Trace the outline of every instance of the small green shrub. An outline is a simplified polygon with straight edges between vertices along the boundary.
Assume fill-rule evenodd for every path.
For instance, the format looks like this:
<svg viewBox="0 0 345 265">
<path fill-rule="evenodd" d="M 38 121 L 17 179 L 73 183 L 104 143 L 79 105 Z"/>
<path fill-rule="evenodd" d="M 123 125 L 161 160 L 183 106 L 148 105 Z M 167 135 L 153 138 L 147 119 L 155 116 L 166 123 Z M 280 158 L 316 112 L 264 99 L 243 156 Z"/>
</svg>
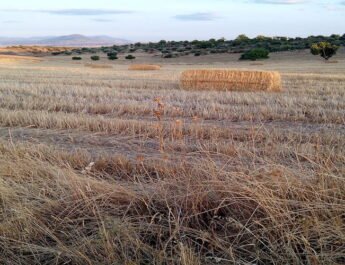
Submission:
<svg viewBox="0 0 345 265">
<path fill-rule="evenodd" d="M 107 59 L 112 60 L 117 60 L 118 58 L 116 54 L 114 54 L 107 57 L 109 58 Z"/>
<path fill-rule="evenodd" d="M 72 60 L 82 60 L 82 58 L 80 57 L 74 56 L 76 57 L 72 57 Z"/>
<path fill-rule="evenodd" d="M 90 60 L 96 61 L 100 60 L 100 57 L 95 55 L 96 56 L 91 56 L 90 58 L 92 59 Z"/>
<path fill-rule="evenodd" d="M 128 60 L 132 60 L 136 58 L 136 57 L 132 55 L 128 55 L 124 58 Z"/>
<path fill-rule="evenodd" d="M 256 48 L 252 49 L 243 53 L 240 58 L 240 60 L 250 60 L 254 61 L 258 59 L 268 59 L 269 57 L 269 51 L 263 48 Z"/>
</svg>

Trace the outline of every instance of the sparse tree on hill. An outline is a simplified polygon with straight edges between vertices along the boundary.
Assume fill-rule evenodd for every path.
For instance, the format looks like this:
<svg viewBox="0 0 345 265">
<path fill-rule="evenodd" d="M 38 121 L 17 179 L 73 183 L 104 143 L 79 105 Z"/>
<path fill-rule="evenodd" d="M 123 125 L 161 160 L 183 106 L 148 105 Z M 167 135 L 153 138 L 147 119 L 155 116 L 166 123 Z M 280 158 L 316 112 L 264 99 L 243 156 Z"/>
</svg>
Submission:
<svg viewBox="0 0 345 265">
<path fill-rule="evenodd" d="M 235 43 L 240 43 L 247 42 L 251 39 L 244 34 L 242 34 L 240 35 L 235 39 Z"/>
<path fill-rule="evenodd" d="M 258 35 L 255 39 L 258 41 L 265 41 L 266 39 L 267 38 L 263 35 Z"/>
<path fill-rule="evenodd" d="M 311 53 L 314 55 L 319 55 L 326 60 L 327 60 L 337 53 L 336 52 L 339 48 L 339 47 L 328 42 L 320 42 L 316 44 L 313 44 L 311 47 Z"/>
</svg>

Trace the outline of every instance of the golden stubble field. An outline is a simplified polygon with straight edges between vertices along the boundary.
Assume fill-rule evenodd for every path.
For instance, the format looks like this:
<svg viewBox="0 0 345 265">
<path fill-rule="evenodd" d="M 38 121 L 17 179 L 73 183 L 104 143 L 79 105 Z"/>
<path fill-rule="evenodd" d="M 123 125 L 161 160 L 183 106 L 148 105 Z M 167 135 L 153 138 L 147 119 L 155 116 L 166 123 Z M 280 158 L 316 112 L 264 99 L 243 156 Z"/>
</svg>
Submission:
<svg viewBox="0 0 345 265">
<path fill-rule="evenodd" d="M 128 71 L 128 63 L 122 59 L 112 62 L 104 60 L 95 63 L 85 58 L 80 62 L 74 62 L 68 57 L 45 57 L 38 61 L 26 60 L 0 60 L 0 264 L 181 264 L 185 265 L 210 264 L 343 264 L 345 259 L 345 58 L 342 50 L 336 59 L 338 63 L 327 64 L 305 52 L 293 52 L 274 54 L 271 59 L 262 63 L 240 62 L 231 54 L 227 62 L 222 55 L 206 56 L 201 58 L 187 57 L 169 60 L 139 54 L 135 63 L 161 64 L 162 68 L 156 71 Z M 185 69 L 231 69 L 273 70 L 281 72 L 284 91 L 280 93 L 247 92 L 187 91 L 179 90 L 179 76 Z"/>
</svg>

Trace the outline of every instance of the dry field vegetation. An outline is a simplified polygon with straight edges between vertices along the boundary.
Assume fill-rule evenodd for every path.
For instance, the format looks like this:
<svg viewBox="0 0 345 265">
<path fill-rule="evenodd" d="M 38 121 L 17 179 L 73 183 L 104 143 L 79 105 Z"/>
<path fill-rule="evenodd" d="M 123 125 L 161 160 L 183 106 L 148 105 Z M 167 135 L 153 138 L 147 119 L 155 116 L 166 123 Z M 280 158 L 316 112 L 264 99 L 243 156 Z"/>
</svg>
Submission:
<svg viewBox="0 0 345 265">
<path fill-rule="evenodd" d="M 159 65 L 141 64 L 133 64 L 131 65 L 130 65 L 128 69 L 130 70 L 141 71 L 145 71 L 160 70 L 161 68 L 161 66 Z"/>
<path fill-rule="evenodd" d="M 158 71 L 129 71 L 125 61 L 107 62 L 113 67 L 85 67 L 85 62 L 72 62 L 69 57 L 43 58 L 42 62 L 32 63 L 0 64 L 0 264 L 110 264 L 114 265 L 169 264 L 196 265 L 209 264 L 345 264 L 345 61 L 342 53 L 337 59 L 339 63 L 327 64 L 305 55 L 281 53 L 263 64 L 241 63 L 234 60 L 227 63 L 217 62 L 218 57 L 212 57 L 207 65 L 192 58 L 184 64 L 178 61 L 167 63 Z M 185 69 L 250 69 L 279 71 L 282 76 L 283 92 L 256 92 L 188 91 L 179 89 L 179 77 Z M 160 64 L 160 59 L 146 59 L 149 64 Z M 138 56 L 138 63 L 145 63 L 145 58 Z"/>
</svg>

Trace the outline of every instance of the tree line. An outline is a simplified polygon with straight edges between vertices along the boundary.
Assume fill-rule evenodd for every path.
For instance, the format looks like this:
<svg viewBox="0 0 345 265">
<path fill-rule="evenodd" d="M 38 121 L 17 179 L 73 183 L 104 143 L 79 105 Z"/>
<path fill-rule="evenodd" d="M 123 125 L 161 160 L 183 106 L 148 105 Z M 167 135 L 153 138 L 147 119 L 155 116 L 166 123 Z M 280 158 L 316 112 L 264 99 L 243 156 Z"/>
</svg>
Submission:
<svg viewBox="0 0 345 265">
<path fill-rule="evenodd" d="M 307 49 L 311 49 L 313 54 L 319 54 L 325 58 L 329 58 L 321 49 L 317 49 L 316 45 L 322 43 L 324 52 L 326 47 L 333 51 L 336 47 L 345 46 L 345 34 L 341 35 L 334 34 L 329 36 L 310 36 L 305 38 L 297 37 L 294 38 L 281 36 L 271 37 L 260 35 L 254 38 L 242 34 L 233 40 L 226 40 L 225 38 L 204 40 L 182 41 L 170 41 L 162 40 L 158 42 L 153 42 L 143 43 L 139 42 L 126 45 L 115 45 L 106 47 L 92 48 L 87 47 L 75 49 L 69 53 L 77 55 L 86 54 L 90 54 L 102 52 L 108 54 L 109 59 L 117 59 L 117 54 L 124 53 L 130 54 L 138 51 L 153 54 L 159 54 L 164 58 L 173 58 L 188 55 L 200 56 L 208 54 L 231 53 L 242 53 L 241 59 L 261 59 L 268 58 L 268 54 L 274 52 L 302 50 Z M 55 55 L 62 54 L 57 52 Z"/>
</svg>

